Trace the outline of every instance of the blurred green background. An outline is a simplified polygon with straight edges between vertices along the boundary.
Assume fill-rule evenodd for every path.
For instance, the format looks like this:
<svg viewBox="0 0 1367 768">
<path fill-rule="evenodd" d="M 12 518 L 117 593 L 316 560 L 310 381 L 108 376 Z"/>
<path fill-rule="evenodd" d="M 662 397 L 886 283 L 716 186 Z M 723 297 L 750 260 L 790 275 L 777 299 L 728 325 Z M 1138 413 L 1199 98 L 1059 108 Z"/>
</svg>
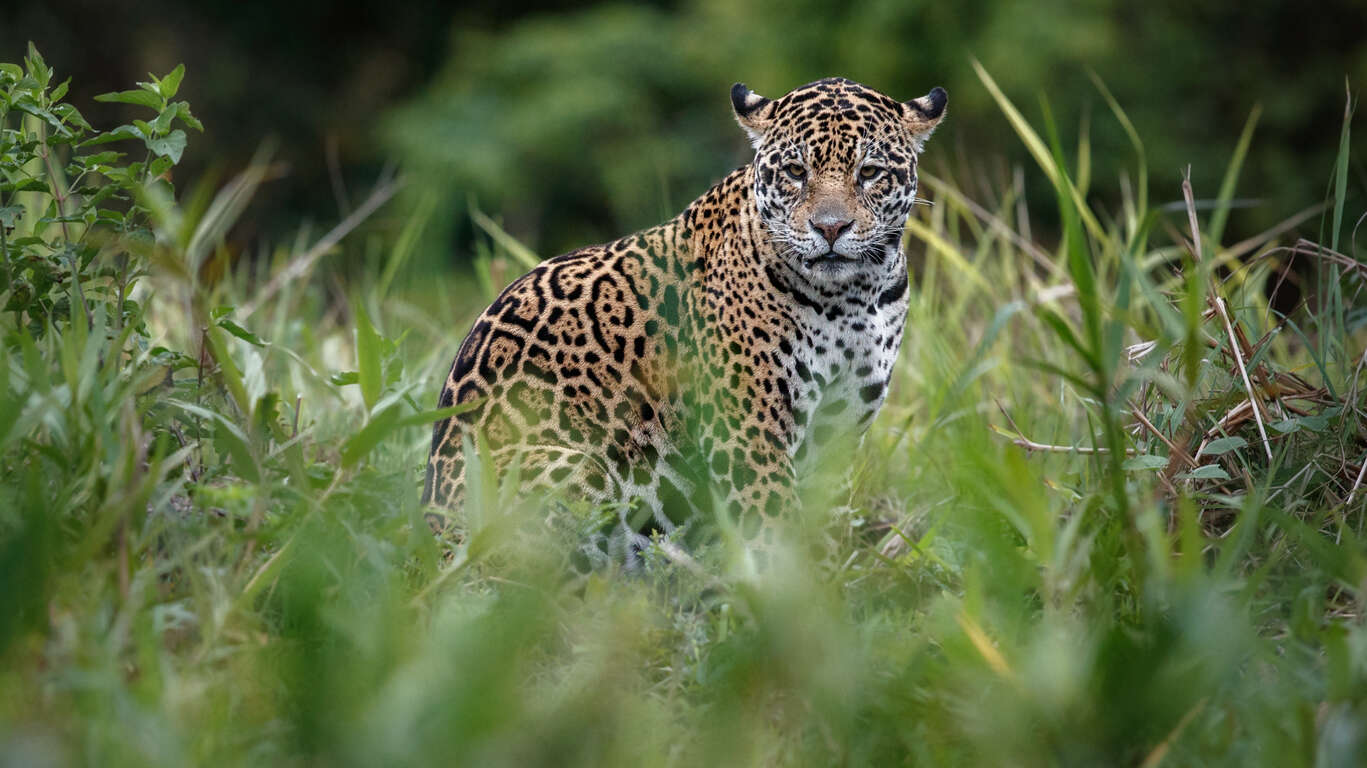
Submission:
<svg viewBox="0 0 1367 768">
<path fill-rule="evenodd" d="M 1232 235 L 1252 234 L 1322 197 L 1345 99 L 1345 76 L 1359 89 L 1367 79 L 1367 2 L 1328 0 L 1310 6 L 1286 2 L 1194 3 L 1184 0 L 1009 3 L 985 0 L 950 3 L 896 0 L 859 3 L 698 0 L 642 4 L 599 3 L 570 8 L 561 4 L 480 0 L 451 5 L 429 0 L 369 5 L 149 0 L 132 7 L 104 2 L 25 3 L 9 10 L 0 29 L 0 58 L 16 61 L 31 38 L 72 82 L 74 104 L 184 61 L 189 69 L 185 94 L 208 127 L 179 172 L 186 178 L 237 171 L 268 136 L 277 140 L 280 177 L 265 187 L 235 233 L 238 247 L 290 237 L 302 219 L 329 221 L 356 202 L 384 162 L 404 163 L 415 190 L 455 216 L 436 216 L 421 261 L 463 262 L 470 252 L 467 203 L 500 213 L 508 230 L 545 255 L 628 232 L 670 216 L 726 171 L 746 160 L 746 144 L 731 122 L 726 89 L 737 79 L 770 96 L 825 75 L 844 75 L 905 99 L 942 84 L 951 93 L 950 114 L 926 159 L 931 172 L 953 176 L 986 199 L 1007 184 L 1024 153 L 969 66 L 976 56 L 1037 125 L 1047 99 L 1067 145 L 1089 133 L 1094 196 L 1118 198 L 1118 174 L 1134 165 L 1129 145 L 1088 76 L 1091 69 L 1108 85 L 1146 140 L 1155 203 L 1177 200 L 1182 169 L 1191 164 L 1197 197 L 1212 197 L 1244 122 L 1257 104 L 1263 111 L 1241 186 L 1257 194 L 1231 217 Z M 90 109 L 97 124 L 114 124 L 120 106 L 99 104 Z M 1031 165 L 1024 178 L 1034 196 L 1050 193 Z M 1354 152 L 1354 176 L 1363 179 L 1363 152 Z"/>
</svg>

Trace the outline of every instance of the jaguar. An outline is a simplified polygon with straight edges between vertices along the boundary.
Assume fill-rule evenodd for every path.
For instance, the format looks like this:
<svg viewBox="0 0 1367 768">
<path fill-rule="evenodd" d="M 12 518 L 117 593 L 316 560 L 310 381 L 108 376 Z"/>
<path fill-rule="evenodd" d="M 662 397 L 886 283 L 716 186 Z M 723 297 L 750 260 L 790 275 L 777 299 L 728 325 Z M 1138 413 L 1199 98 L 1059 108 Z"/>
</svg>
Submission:
<svg viewBox="0 0 1367 768">
<path fill-rule="evenodd" d="M 548 259 L 507 286 L 477 319 L 456 354 L 439 397 L 438 407 L 466 406 L 434 425 L 422 499 L 440 522 L 465 502 L 467 463 L 474 454 L 499 478 L 515 471 L 523 492 L 564 492 L 596 503 L 617 502 L 599 548 L 609 557 L 631 561 L 652 536 L 669 537 L 698 520 L 721 514 L 757 549 L 774 544 L 776 522 L 798 507 L 797 483 L 820 462 L 824 448 L 861 435 L 880 410 L 900 345 L 908 302 L 908 268 L 902 245 L 905 224 L 917 200 L 917 163 L 925 142 L 946 115 L 947 93 L 938 86 L 922 97 L 902 102 L 845 78 L 828 78 L 796 88 L 779 99 L 766 98 L 737 82 L 730 93 L 734 116 L 754 147 L 753 161 L 730 173 L 671 220 L 647 230 Z"/>
</svg>

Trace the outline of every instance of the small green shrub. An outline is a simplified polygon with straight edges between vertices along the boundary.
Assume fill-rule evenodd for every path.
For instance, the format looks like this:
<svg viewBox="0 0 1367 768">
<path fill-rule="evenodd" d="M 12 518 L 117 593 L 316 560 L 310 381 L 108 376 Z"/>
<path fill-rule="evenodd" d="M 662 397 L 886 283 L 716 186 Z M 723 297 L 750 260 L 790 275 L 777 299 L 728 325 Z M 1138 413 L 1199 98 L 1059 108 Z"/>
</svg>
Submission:
<svg viewBox="0 0 1367 768">
<path fill-rule="evenodd" d="M 31 44 L 24 66 L 0 63 L 0 249 L 6 263 L 0 286 L 9 292 L 5 310 L 25 319 L 29 333 L 41 338 L 46 326 L 70 320 L 73 310 L 89 324 L 95 304 L 103 305 L 117 327 L 137 314 L 137 307 L 124 305 L 138 278 L 144 274 L 153 240 L 152 212 L 173 194 L 168 175 L 187 147 L 184 126 L 203 131 L 186 101 L 173 101 L 185 72 L 182 66 L 133 90 L 106 94 L 96 100 L 130 104 L 149 109 L 148 120 L 138 119 L 105 132 L 94 129 L 74 106 L 63 102 L 70 80 L 53 84 L 53 71 Z"/>
</svg>

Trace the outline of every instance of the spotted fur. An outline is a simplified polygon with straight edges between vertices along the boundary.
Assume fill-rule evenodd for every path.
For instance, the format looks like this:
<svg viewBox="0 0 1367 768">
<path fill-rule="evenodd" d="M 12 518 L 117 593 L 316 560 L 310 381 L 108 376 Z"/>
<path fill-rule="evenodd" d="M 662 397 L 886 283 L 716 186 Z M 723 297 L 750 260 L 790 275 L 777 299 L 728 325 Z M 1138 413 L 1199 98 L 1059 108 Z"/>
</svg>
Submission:
<svg viewBox="0 0 1367 768">
<path fill-rule="evenodd" d="M 902 103 L 846 79 L 831 78 L 803 86 L 774 101 L 737 84 L 732 91 L 733 109 L 755 148 L 755 161 L 731 173 L 677 216 L 660 226 L 548 260 L 508 286 L 479 317 L 455 357 L 438 406 L 475 402 L 473 409 L 435 424 L 423 501 L 452 509 L 463 503 L 467 442 L 492 460 L 496 473 L 518 466 L 525 489 L 565 489 L 594 501 L 624 500 L 612 548 L 629 558 L 647 531 L 668 535 L 720 502 L 747 538 L 773 536 L 765 521 L 797 505 L 794 484 L 825 444 L 864 431 L 883 403 L 906 317 L 908 281 L 900 240 L 917 191 L 917 153 L 945 113 L 946 93 L 938 87 L 922 98 Z"/>
</svg>

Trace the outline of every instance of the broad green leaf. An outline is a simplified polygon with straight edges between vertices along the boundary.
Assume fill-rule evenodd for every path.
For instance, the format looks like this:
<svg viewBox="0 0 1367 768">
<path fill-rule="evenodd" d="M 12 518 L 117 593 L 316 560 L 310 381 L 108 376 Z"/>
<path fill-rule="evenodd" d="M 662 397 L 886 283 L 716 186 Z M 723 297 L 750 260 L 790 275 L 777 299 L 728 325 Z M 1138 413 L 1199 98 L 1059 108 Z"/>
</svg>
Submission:
<svg viewBox="0 0 1367 768">
<path fill-rule="evenodd" d="M 120 226 L 124 223 L 126 218 L 123 213 L 117 211 L 113 211 L 105 209 L 99 209 L 96 216 L 97 221 L 107 222 L 116 226 Z"/>
<path fill-rule="evenodd" d="M 158 84 L 159 91 L 162 97 L 168 100 L 174 97 L 178 90 L 185 73 L 185 68 L 183 62 L 161 79 Z"/>
<path fill-rule="evenodd" d="M 1316 433 L 1321 432 L 1328 427 L 1328 420 L 1325 415 L 1309 415 L 1299 417 L 1295 419 L 1301 427 Z"/>
<path fill-rule="evenodd" d="M 46 89 L 51 77 L 52 71 L 47 67 L 43 58 L 31 41 L 28 46 L 28 55 L 25 60 L 29 74 L 41 89 Z"/>
<path fill-rule="evenodd" d="M 204 128 L 202 123 L 192 115 L 189 103 L 182 101 L 175 104 L 178 117 L 186 125 L 198 131 L 203 132 Z"/>
<path fill-rule="evenodd" d="M 186 146 L 186 135 L 183 130 L 177 129 L 164 137 L 146 140 L 146 145 L 150 151 L 160 156 L 169 157 L 173 163 L 178 163 Z"/>
<path fill-rule="evenodd" d="M 96 153 L 86 156 L 82 158 L 87 165 L 106 164 L 116 162 L 127 154 L 110 150 Z"/>
<path fill-rule="evenodd" d="M 0 192 L 21 192 L 25 191 L 38 192 L 43 192 L 48 190 L 47 184 L 37 179 L 25 179 L 20 181 L 11 183 L 0 184 Z"/>
<path fill-rule="evenodd" d="M 166 133 L 170 128 L 172 122 L 179 112 L 175 105 L 167 105 L 158 115 L 156 119 L 152 122 L 153 132 L 156 135 L 161 135 Z"/>
<path fill-rule="evenodd" d="M 174 164 L 173 158 L 167 157 L 158 157 L 149 164 L 148 169 L 148 177 L 152 179 L 157 179 L 167 172 Z"/>
<path fill-rule="evenodd" d="M 1149 470 L 1164 468 L 1168 462 L 1168 458 L 1156 455 L 1147 454 L 1132 457 L 1123 462 L 1122 468 L 1126 470 Z"/>
<path fill-rule="evenodd" d="M 1179 475 L 1179 479 L 1206 479 L 1227 480 L 1231 478 L 1228 474 L 1222 467 L 1217 464 L 1211 464 L 1198 467 L 1190 472 Z"/>
<path fill-rule="evenodd" d="M 50 110 L 34 103 L 28 96 L 14 102 L 14 108 L 39 118 L 52 127 L 57 134 L 69 136 L 70 132 L 62 123 L 61 119 Z"/>
<path fill-rule="evenodd" d="M 1243 437 L 1225 437 L 1214 440 L 1207 444 L 1203 451 L 1203 455 L 1220 455 L 1239 448 L 1246 446 L 1247 442 Z"/>
<path fill-rule="evenodd" d="M 260 347 L 264 347 L 269 346 L 269 342 L 265 341 L 257 335 L 239 325 L 226 317 L 218 320 L 217 325 L 227 331 L 234 336 L 255 346 Z"/>
<path fill-rule="evenodd" d="M 87 131 L 93 130 L 92 126 L 88 123 L 76 107 L 69 104 L 58 104 L 52 107 L 53 113 L 66 122 L 75 125 L 80 128 Z"/>
<path fill-rule="evenodd" d="M 123 125 L 101 134 L 95 136 L 82 142 L 78 146 L 84 147 L 110 143 L 116 141 L 135 139 L 146 140 L 146 135 L 134 125 Z"/>
<path fill-rule="evenodd" d="M 126 103 L 145 107 L 158 110 L 161 106 L 162 100 L 158 95 L 145 90 L 128 90 L 101 94 L 94 97 L 95 101 L 110 103 Z"/>
</svg>

